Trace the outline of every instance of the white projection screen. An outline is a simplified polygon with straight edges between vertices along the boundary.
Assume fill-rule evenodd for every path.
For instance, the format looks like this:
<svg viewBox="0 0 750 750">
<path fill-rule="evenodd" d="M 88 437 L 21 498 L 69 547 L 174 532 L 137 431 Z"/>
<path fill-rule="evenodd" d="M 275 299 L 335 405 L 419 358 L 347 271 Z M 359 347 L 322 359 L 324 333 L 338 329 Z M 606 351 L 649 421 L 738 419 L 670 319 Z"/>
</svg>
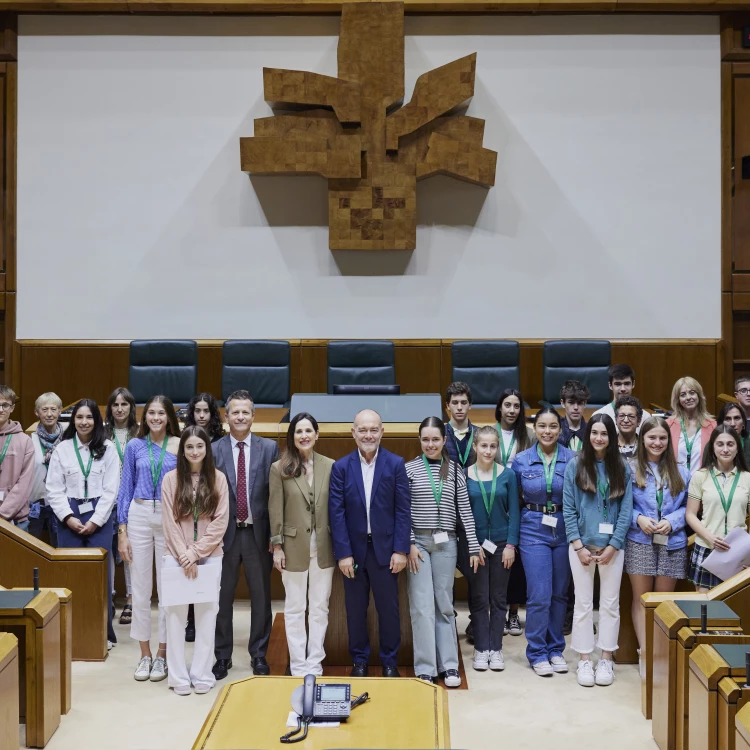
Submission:
<svg viewBox="0 0 750 750">
<path fill-rule="evenodd" d="M 406 17 L 406 100 L 419 74 L 472 52 L 478 53 L 475 95 L 466 113 L 486 119 L 485 146 L 498 152 L 496 185 L 489 190 L 441 176 L 419 183 L 416 251 L 329 251 L 326 184 L 320 177 L 250 177 L 240 170 L 239 137 L 253 135 L 253 119 L 272 114 L 262 92 L 262 66 L 307 70 L 335 76 L 338 17 L 163 17 L 29 16 L 20 18 L 18 80 L 18 339 L 246 338 L 554 338 L 720 338 L 720 66 L 718 18 L 682 16 Z"/>
</svg>

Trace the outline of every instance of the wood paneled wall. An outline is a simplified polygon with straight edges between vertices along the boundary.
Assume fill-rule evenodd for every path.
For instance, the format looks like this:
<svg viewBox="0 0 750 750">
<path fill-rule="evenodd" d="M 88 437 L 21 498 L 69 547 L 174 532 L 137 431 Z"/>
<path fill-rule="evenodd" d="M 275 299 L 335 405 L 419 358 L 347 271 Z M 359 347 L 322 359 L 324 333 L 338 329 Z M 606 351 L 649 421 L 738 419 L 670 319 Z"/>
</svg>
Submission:
<svg viewBox="0 0 750 750">
<path fill-rule="evenodd" d="M 48 341 L 20 341 L 18 358 L 20 407 L 14 415 L 26 426 L 34 421 L 33 408 L 36 397 L 44 391 L 55 391 L 66 404 L 85 396 L 104 404 L 113 388 L 128 383 L 128 342 Z M 676 379 L 688 374 L 697 378 L 705 390 L 710 409 L 714 405 L 716 395 L 729 387 L 730 383 L 724 379 L 720 351 L 722 342 L 715 340 L 649 340 L 645 341 L 612 341 L 612 361 L 628 363 L 635 369 L 637 379 L 635 392 L 645 405 L 654 402 L 668 406 L 672 387 Z M 400 340 L 396 343 L 396 380 L 405 392 L 443 392 L 451 380 L 451 342 L 443 340 Z M 291 392 L 325 392 L 327 388 L 326 341 L 321 340 L 292 341 Z M 542 396 L 542 340 L 522 340 L 520 353 L 521 367 L 521 389 L 528 403 L 535 404 Z M 221 341 L 199 341 L 198 389 L 220 395 L 221 379 Z"/>
</svg>

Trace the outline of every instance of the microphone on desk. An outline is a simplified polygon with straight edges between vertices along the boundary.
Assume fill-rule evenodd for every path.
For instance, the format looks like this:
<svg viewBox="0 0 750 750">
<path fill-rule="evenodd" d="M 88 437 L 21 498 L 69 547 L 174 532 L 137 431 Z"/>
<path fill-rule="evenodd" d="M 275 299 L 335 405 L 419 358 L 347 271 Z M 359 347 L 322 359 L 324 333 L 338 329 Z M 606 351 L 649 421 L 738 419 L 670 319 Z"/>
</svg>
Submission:
<svg viewBox="0 0 750 750">
<path fill-rule="evenodd" d="M 39 570 L 36 566 L 33 570 L 33 587 L 34 591 L 39 591 Z"/>
<path fill-rule="evenodd" d="M 707 633 L 707 604 L 702 602 L 701 607 L 701 626 L 700 633 L 704 634 Z"/>
<path fill-rule="evenodd" d="M 750 688 L 750 651 L 746 651 L 746 665 L 745 663 L 746 671 L 746 681 L 744 687 L 746 688 Z"/>
</svg>

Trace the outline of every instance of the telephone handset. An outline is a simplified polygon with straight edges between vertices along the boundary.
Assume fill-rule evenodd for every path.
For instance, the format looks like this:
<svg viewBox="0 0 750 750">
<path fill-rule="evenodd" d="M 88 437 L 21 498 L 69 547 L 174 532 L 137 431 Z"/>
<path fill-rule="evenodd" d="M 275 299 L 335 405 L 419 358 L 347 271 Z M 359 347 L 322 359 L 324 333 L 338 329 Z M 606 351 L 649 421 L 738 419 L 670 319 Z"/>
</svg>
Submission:
<svg viewBox="0 0 750 750">
<path fill-rule="evenodd" d="M 366 692 L 351 702 L 351 685 L 344 683 L 317 684 L 315 675 L 306 675 L 302 684 L 294 689 L 291 698 L 292 707 L 297 715 L 297 729 L 290 732 L 280 738 L 281 742 L 287 744 L 304 740 L 307 735 L 308 725 L 313 722 L 340 722 L 345 721 L 350 717 L 351 709 L 367 701 L 369 697 Z M 304 729 L 303 735 L 298 734 Z"/>
</svg>

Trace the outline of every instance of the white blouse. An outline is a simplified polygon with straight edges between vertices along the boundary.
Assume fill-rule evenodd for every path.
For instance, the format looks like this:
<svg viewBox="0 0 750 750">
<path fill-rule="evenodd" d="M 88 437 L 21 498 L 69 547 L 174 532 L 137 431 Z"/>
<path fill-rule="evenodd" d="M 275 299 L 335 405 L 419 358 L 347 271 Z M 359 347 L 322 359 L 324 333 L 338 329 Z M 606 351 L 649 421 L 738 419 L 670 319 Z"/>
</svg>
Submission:
<svg viewBox="0 0 750 750">
<path fill-rule="evenodd" d="M 50 461 L 46 482 L 46 499 L 61 522 L 73 512 L 67 498 L 83 499 L 85 494 L 84 477 L 76 455 L 73 440 L 69 439 L 61 442 L 57 445 Z M 120 462 L 114 445 L 107 439 L 105 455 L 100 459 L 94 459 L 88 479 L 88 499 L 99 499 L 94 514 L 90 520 L 101 528 L 109 519 L 117 497 L 120 478 Z M 78 443 L 81 460 L 86 468 L 90 455 L 89 445 Z"/>
</svg>

